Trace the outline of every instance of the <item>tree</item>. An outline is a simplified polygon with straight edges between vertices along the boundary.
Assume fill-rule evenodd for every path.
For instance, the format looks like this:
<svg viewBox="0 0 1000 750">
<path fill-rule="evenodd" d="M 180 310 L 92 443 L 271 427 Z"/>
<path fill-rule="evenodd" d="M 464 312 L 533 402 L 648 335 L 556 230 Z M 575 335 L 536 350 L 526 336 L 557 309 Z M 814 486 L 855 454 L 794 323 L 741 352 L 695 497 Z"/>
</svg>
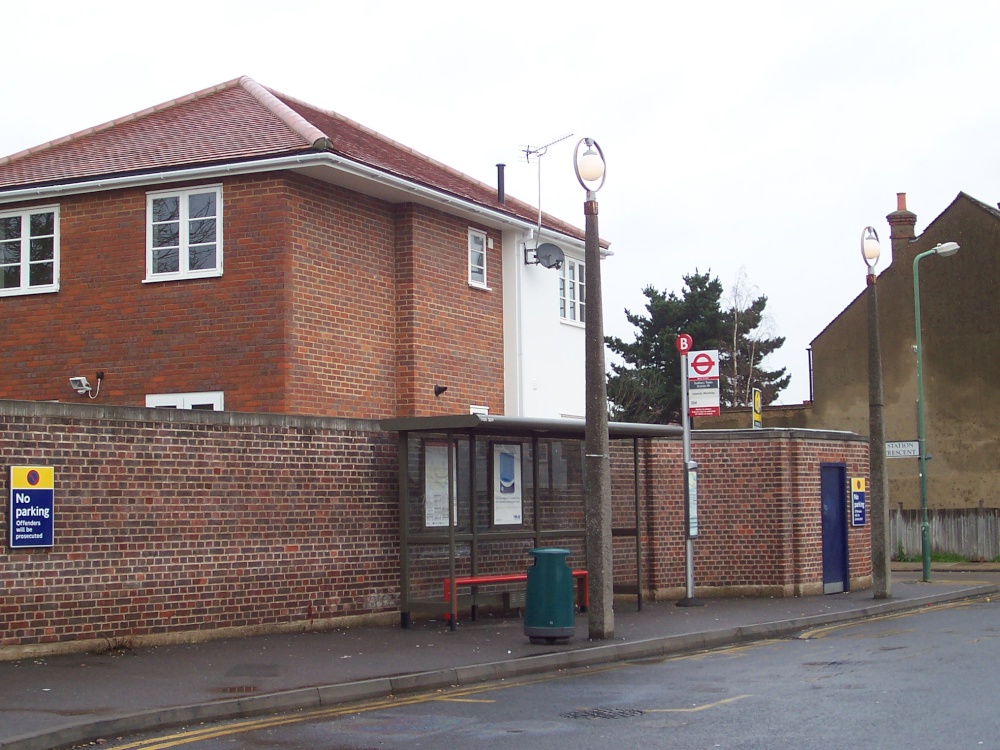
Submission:
<svg viewBox="0 0 1000 750">
<path fill-rule="evenodd" d="M 680 356 L 674 343 L 681 332 L 692 336 L 698 349 L 721 349 L 723 345 L 724 320 L 720 305 L 723 288 L 718 279 L 712 279 L 709 274 L 699 274 L 696 269 L 694 274 L 683 277 L 685 287 L 680 297 L 673 292 L 666 294 L 649 285 L 642 290 L 647 299 L 645 316 L 626 311 L 626 318 L 638 331 L 632 344 L 615 337 L 606 337 L 608 347 L 624 360 L 624 364 L 612 364 L 607 386 L 612 418 L 618 421 L 668 423 L 674 414 L 679 418 L 681 407 L 681 391 Z"/>
<path fill-rule="evenodd" d="M 791 377 L 784 368 L 777 370 L 764 370 L 761 366 L 763 359 L 784 344 L 785 337 L 768 337 L 773 331 L 772 321 L 765 313 L 767 297 L 763 295 L 755 296 L 759 289 L 748 284 L 745 269 L 741 268 L 728 298 L 728 307 L 723 317 L 726 331 L 726 345 L 720 349 L 720 400 L 723 407 L 747 407 L 752 405 L 753 388 L 760 388 L 763 405 L 772 403 L 781 391 L 787 387 Z"/>
<path fill-rule="evenodd" d="M 765 314 L 767 298 L 763 296 L 752 297 L 756 290 L 748 286 L 742 271 L 728 299 L 729 307 L 722 309 L 723 288 L 719 279 L 696 272 L 683 277 L 684 285 L 681 296 L 672 292 L 668 294 L 649 286 L 642 290 L 647 299 L 645 315 L 625 311 L 627 319 L 637 330 L 634 341 L 628 344 L 618 337 L 606 337 L 607 346 L 624 361 L 612 364 L 607 386 L 611 415 L 617 421 L 667 423 L 679 418 L 681 410 L 681 386 L 680 357 L 675 344 L 678 335 L 684 332 L 692 336 L 696 350 L 720 350 L 720 399 L 723 407 L 744 406 L 750 403 L 754 386 L 762 389 L 762 399 L 765 404 L 773 402 L 790 381 L 784 370 L 768 371 L 761 367 L 762 359 L 785 343 L 783 338 L 770 338 L 770 321 Z"/>
</svg>

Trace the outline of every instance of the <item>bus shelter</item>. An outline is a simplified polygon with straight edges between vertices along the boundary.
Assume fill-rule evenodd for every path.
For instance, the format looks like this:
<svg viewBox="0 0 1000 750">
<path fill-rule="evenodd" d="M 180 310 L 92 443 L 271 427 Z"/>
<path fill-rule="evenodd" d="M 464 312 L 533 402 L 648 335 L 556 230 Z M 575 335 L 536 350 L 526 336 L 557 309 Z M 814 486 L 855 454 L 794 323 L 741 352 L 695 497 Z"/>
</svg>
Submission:
<svg viewBox="0 0 1000 750">
<path fill-rule="evenodd" d="M 568 563 L 585 582 L 588 564 L 584 515 L 584 421 L 575 419 L 542 419 L 471 414 L 382 420 L 381 429 L 398 433 L 400 543 L 400 611 L 402 628 L 409 627 L 412 614 L 443 615 L 454 629 L 460 609 L 470 608 L 473 618 L 481 605 L 515 608 L 523 607 L 523 582 L 532 548 L 559 547 L 570 550 Z M 680 425 L 609 423 L 612 459 L 613 529 L 616 566 L 633 568 L 635 586 L 622 582 L 616 593 L 635 593 L 640 610 L 642 605 L 642 441 L 682 436 Z"/>
</svg>

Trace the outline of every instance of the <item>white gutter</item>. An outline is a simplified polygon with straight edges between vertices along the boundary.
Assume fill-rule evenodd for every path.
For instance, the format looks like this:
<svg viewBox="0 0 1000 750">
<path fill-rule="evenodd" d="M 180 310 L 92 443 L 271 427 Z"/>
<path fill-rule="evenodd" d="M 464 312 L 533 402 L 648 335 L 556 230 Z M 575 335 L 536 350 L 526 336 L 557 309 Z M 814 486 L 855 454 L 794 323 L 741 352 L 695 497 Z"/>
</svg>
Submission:
<svg viewBox="0 0 1000 750">
<path fill-rule="evenodd" d="M 537 230 L 537 224 L 477 205 L 471 202 L 350 160 L 330 152 L 320 152 L 220 165 L 216 165 L 109 178 L 101 178 L 57 185 L 0 190 L 0 205 L 34 199 L 50 199 L 68 195 L 82 194 L 158 184 L 166 184 L 201 179 L 217 179 L 225 176 L 322 167 L 349 174 L 380 185 L 415 195 L 432 204 L 442 204 L 483 217 L 497 224 L 510 226 L 527 231 Z M 543 227 L 542 234 L 562 242 L 584 247 L 584 241 Z"/>
</svg>

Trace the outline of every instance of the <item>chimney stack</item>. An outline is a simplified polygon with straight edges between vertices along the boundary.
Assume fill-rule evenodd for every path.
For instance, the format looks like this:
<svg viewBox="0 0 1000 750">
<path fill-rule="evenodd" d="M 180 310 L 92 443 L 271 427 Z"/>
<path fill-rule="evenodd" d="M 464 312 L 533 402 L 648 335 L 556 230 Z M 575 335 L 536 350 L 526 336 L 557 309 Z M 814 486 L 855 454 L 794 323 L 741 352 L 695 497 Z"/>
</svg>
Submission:
<svg viewBox="0 0 1000 750">
<path fill-rule="evenodd" d="M 909 243 L 916 238 L 915 227 L 917 216 L 906 208 L 906 193 L 897 193 L 897 210 L 887 215 L 886 218 L 890 226 L 890 238 L 892 247 L 893 257 L 904 257 L 902 254 Z"/>
<path fill-rule="evenodd" d="M 497 163 L 497 199 L 500 204 L 505 204 L 505 177 L 504 172 L 505 168 L 505 164 L 501 163 Z"/>
</svg>

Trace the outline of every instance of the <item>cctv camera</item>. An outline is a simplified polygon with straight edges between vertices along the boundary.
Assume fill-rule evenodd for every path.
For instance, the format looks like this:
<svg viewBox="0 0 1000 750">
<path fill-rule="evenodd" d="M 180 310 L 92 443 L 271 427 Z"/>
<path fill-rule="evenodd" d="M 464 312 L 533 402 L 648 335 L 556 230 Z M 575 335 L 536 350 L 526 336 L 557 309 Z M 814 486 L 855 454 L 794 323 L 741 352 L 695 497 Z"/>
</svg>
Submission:
<svg viewBox="0 0 1000 750">
<path fill-rule="evenodd" d="M 69 380 L 70 387 L 77 391 L 77 393 L 82 394 L 88 393 L 92 390 L 86 377 L 71 377 Z"/>
</svg>

